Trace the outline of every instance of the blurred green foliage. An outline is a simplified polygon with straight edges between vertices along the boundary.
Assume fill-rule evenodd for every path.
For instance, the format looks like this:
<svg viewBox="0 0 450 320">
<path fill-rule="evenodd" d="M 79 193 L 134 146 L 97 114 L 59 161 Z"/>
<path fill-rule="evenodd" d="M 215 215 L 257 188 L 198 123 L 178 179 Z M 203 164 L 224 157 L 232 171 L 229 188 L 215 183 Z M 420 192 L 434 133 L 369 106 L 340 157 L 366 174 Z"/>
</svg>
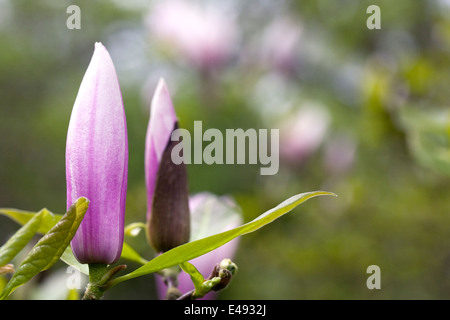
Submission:
<svg viewBox="0 0 450 320">
<path fill-rule="evenodd" d="M 243 209 L 246 222 L 294 194 L 321 189 L 337 193 L 339 198 L 313 199 L 270 226 L 244 237 L 234 260 L 239 267 L 236 277 L 220 297 L 226 299 L 450 299 L 450 252 L 446 241 L 450 232 L 450 150 L 449 84 L 450 76 L 450 1 L 330 1 L 203 1 L 224 10 L 222 16 L 235 22 L 239 39 L 232 57 L 225 64 L 211 70 L 192 65 L 182 53 L 169 50 L 158 41 L 145 22 L 157 1 L 52 1 L 0 0 L 0 206 L 36 211 L 46 207 L 57 213 L 65 212 L 65 140 L 71 111 L 80 82 L 90 60 L 96 40 L 102 42 L 108 49 L 116 66 L 126 111 L 129 134 L 129 182 L 126 222 L 145 221 L 144 144 L 149 112 L 149 102 L 159 78 L 164 77 L 171 91 L 181 126 L 192 131 L 194 119 L 203 121 L 203 128 L 280 128 L 280 136 L 289 132 L 282 124 L 305 107 L 322 110 L 327 116 L 326 132 L 314 148 L 292 160 L 281 157 L 279 173 L 273 176 L 259 176 L 259 165 L 189 165 L 189 186 L 192 193 L 203 191 L 232 195 Z M 300 29 L 298 40 L 290 51 L 292 61 L 280 67 L 260 55 L 268 48 L 260 42 L 270 24 L 286 17 Z M 153 299 L 153 277 L 133 280 L 114 289 L 106 297 L 113 299 Z M 381 8 L 381 30 L 368 30 L 366 7 L 375 3 Z M 81 9 L 81 30 L 68 30 L 66 7 L 76 3 Z M 373 263 L 381 268 L 381 290 L 368 290 L 366 268 Z M 19 227 L 0 216 L 0 245 Z M 288 38 L 287 32 L 272 40 L 268 49 L 281 48 Z M 299 143 L 309 140 L 310 129 L 293 139 Z M 144 256 L 152 256 L 149 248 L 133 243 Z M 15 297 L 30 298 L 26 292 Z"/>
</svg>

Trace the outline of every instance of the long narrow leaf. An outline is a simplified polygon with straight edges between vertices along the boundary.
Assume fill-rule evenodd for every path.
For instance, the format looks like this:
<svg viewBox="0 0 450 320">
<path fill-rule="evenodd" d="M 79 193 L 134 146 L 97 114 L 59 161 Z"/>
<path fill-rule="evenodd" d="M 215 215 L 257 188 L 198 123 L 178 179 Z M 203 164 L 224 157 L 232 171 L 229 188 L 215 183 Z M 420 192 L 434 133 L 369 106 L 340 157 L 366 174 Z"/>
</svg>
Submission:
<svg viewBox="0 0 450 320">
<path fill-rule="evenodd" d="M 123 281 L 158 271 L 190 260 L 213 250 L 221 246 L 237 237 L 254 231 L 270 223 L 293 209 L 300 204 L 309 199 L 317 196 L 328 195 L 337 196 L 333 193 L 322 191 L 317 191 L 313 192 L 309 192 L 296 195 L 286 200 L 274 208 L 264 213 L 252 221 L 234 229 L 181 245 L 158 256 L 134 271 L 126 275 L 117 278 L 111 281 L 111 286 L 115 285 Z"/>
<path fill-rule="evenodd" d="M 28 243 L 33 237 L 39 229 L 42 220 L 42 216 L 46 213 L 42 210 L 34 215 L 0 248 L 0 267 L 11 261 Z"/>
<path fill-rule="evenodd" d="M 36 212 L 33 212 L 16 209 L 6 208 L 0 208 L 0 214 L 4 215 L 10 218 L 18 223 L 23 226 L 37 214 Z M 45 208 L 38 212 L 43 212 L 40 225 L 37 231 L 38 233 L 45 234 L 61 219 L 62 215 L 54 214 Z"/>
</svg>

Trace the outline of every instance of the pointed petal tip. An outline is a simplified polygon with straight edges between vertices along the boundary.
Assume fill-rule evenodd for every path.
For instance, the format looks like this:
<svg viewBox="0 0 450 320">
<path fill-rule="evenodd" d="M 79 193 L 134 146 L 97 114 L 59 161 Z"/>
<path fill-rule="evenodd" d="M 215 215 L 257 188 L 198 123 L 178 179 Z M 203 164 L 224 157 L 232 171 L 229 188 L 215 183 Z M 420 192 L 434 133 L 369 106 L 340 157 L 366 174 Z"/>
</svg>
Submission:
<svg viewBox="0 0 450 320">
<path fill-rule="evenodd" d="M 99 53 L 103 54 L 105 53 L 109 55 L 109 53 L 105 46 L 100 42 L 95 42 L 94 55 L 95 53 Z"/>
<path fill-rule="evenodd" d="M 170 93 L 167 85 L 164 79 L 162 78 L 160 78 L 157 85 L 154 96 L 154 99 L 157 99 L 161 97 L 162 96 L 164 96 L 164 98 L 169 99 L 171 103 L 171 100 Z"/>
<path fill-rule="evenodd" d="M 161 79 L 160 77 L 158 83 L 157 87 L 167 87 L 165 80 L 162 76 Z"/>
<path fill-rule="evenodd" d="M 163 78 L 160 79 L 155 90 L 151 104 L 151 113 L 154 115 L 158 114 L 159 120 L 164 119 L 170 122 L 176 122 L 177 120 L 173 104 L 169 90 Z"/>
<path fill-rule="evenodd" d="M 102 42 L 95 42 L 95 49 L 100 48 L 104 48 L 104 44 L 103 46 Z"/>
</svg>

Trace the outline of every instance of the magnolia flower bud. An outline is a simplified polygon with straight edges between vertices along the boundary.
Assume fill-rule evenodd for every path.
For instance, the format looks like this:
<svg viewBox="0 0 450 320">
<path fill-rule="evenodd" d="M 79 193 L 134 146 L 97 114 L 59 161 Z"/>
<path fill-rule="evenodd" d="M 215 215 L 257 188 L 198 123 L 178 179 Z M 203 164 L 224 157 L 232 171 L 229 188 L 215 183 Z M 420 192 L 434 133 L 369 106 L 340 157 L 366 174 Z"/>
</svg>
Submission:
<svg viewBox="0 0 450 320">
<path fill-rule="evenodd" d="M 176 164 L 172 161 L 171 155 L 173 147 L 179 142 L 171 141 L 172 132 L 178 127 L 178 123 L 168 89 L 164 81 L 160 80 L 156 89 L 151 106 L 151 114 L 146 139 L 146 152 L 145 157 L 147 200 L 147 218 L 149 242 L 157 252 L 164 252 L 189 241 L 190 232 L 190 222 L 186 167 L 184 163 Z"/>
<path fill-rule="evenodd" d="M 105 47 L 100 43 L 96 43 L 92 59 L 82 81 L 72 112 L 67 135 L 66 156 L 67 206 L 69 207 L 77 198 L 84 196 L 90 200 L 90 204 L 84 218 L 71 243 L 73 253 L 80 263 L 98 263 L 111 264 L 117 261 L 121 254 L 123 242 L 125 206 L 127 186 L 128 162 L 128 145 L 126 120 L 121 93 L 115 69 L 110 56 Z"/>
</svg>

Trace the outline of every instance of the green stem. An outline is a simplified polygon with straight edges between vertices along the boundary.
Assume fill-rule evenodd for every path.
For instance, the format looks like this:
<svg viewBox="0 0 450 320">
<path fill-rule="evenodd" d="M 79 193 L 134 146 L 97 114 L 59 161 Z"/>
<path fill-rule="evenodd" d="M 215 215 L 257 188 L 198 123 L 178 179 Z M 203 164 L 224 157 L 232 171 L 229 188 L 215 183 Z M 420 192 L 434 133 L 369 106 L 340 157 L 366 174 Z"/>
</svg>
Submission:
<svg viewBox="0 0 450 320">
<path fill-rule="evenodd" d="M 98 300 L 102 298 L 104 290 L 102 286 L 101 280 L 107 271 L 107 264 L 89 264 L 89 283 L 87 287 L 84 295 L 82 299 L 85 300 Z"/>
<path fill-rule="evenodd" d="M 174 300 L 178 299 L 181 295 L 181 293 L 178 288 L 178 276 L 181 270 L 180 267 L 176 266 L 175 267 L 167 268 L 160 271 L 159 273 L 163 278 L 164 281 L 167 286 L 167 290 L 165 299 L 168 300 Z"/>
<path fill-rule="evenodd" d="M 98 283 L 106 273 L 107 271 L 107 265 L 105 264 L 89 264 L 89 282 L 92 283 Z"/>
</svg>

